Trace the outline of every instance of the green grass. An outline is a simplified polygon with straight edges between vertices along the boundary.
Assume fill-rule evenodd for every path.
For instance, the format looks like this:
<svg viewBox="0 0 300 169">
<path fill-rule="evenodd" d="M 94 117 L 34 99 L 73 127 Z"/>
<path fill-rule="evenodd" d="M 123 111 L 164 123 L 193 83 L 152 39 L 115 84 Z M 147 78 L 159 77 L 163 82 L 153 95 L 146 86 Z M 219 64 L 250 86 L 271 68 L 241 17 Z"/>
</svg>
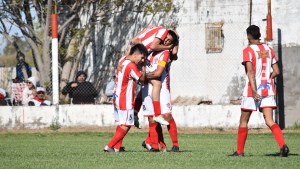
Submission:
<svg viewBox="0 0 300 169">
<path fill-rule="evenodd" d="M 300 152 L 300 133 L 285 133 L 285 139 L 290 148 L 291 155 L 287 158 L 280 158 L 273 155 L 279 152 L 278 147 L 272 134 L 249 134 L 245 149 L 246 153 L 246 157 L 229 157 L 228 154 L 230 154 L 235 150 L 236 134 L 217 133 L 211 134 L 179 134 L 180 148 L 183 152 L 177 153 L 151 153 L 147 152 L 141 147 L 141 143 L 145 137 L 147 133 L 136 133 L 130 132 L 125 138 L 123 142 L 128 152 L 122 153 L 104 153 L 102 150 L 104 146 L 110 139 L 114 133 L 92 132 L 70 133 L 52 132 L 54 133 L 30 133 L 24 134 L 8 133 L 0 134 L 0 168 L 92 168 L 125 168 L 130 169 L 134 168 L 141 169 L 147 168 L 156 169 L 179 168 L 256 168 L 299 168 Z M 171 143 L 168 134 L 165 133 L 166 142 L 171 149 Z"/>
</svg>

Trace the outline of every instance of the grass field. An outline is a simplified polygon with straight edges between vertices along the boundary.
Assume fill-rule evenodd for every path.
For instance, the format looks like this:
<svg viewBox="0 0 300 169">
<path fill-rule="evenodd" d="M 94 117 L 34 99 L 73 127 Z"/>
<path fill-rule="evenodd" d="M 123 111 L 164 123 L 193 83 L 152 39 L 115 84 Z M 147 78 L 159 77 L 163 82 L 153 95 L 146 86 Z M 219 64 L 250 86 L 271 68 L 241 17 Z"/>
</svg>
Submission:
<svg viewBox="0 0 300 169">
<path fill-rule="evenodd" d="M 177 153 L 154 153 L 146 152 L 141 143 L 147 134 L 143 132 L 130 132 L 125 138 L 123 143 L 126 148 L 127 152 L 121 153 L 104 153 L 102 150 L 104 146 L 109 140 L 113 136 L 113 132 L 58 132 L 17 133 L 11 132 L 2 132 L 0 135 L 0 168 L 93 168 L 135 168 L 140 169 L 147 168 L 156 169 L 179 168 L 279 168 L 300 168 L 300 132 L 285 132 L 285 139 L 290 148 L 290 156 L 287 158 L 282 158 L 275 156 L 278 151 L 278 147 L 273 136 L 270 132 L 258 133 L 249 132 L 245 150 L 246 152 L 245 157 L 228 157 L 235 149 L 236 137 L 235 133 L 223 131 L 211 133 L 205 133 L 179 134 L 180 148 L 183 152 Z M 164 133 L 167 145 L 171 148 L 171 142 L 169 138 L 168 133 Z"/>
</svg>

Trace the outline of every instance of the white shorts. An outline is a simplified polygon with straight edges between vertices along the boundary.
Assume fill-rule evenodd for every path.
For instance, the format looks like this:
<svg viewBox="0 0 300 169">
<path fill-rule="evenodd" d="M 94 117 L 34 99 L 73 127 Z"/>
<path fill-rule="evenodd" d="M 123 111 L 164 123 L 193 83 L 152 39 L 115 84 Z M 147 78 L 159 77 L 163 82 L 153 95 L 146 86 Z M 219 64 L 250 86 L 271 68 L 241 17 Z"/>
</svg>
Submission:
<svg viewBox="0 0 300 169">
<path fill-rule="evenodd" d="M 133 126 L 134 124 L 134 111 L 133 109 L 127 110 L 118 110 L 118 109 L 114 107 L 114 113 L 115 121 L 118 122 L 118 125 L 129 126 Z"/>
<path fill-rule="evenodd" d="M 270 96 L 262 97 L 263 98 L 259 101 L 258 102 L 254 101 L 253 97 L 247 97 L 243 96 L 241 102 L 241 109 L 244 110 L 257 111 L 258 109 L 267 108 L 271 108 L 275 109 L 277 106 L 276 107 L 276 102 L 274 96 Z"/>
<path fill-rule="evenodd" d="M 151 98 L 152 90 L 153 86 L 150 84 L 146 85 L 143 85 L 142 88 L 142 111 L 144 116 L 146 117 L 150 116 L 154 116 L 154 111 L 152 97 Z M 170 91 L 164 88 L 161 88 L 160 95 L 161 114 L 163 115 L 172 113 L 172 108 Z"/>
</svg>

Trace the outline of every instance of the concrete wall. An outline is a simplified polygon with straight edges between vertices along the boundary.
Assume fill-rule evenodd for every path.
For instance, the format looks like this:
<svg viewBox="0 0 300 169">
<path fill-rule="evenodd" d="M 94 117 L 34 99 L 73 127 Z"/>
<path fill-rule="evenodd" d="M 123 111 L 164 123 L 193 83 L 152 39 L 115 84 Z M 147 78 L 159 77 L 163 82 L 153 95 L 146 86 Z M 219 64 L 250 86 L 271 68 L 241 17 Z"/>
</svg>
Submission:
<svg viewBox="0 0 300 169">
<path fill-rule="evenodd" d="M 283 47 L 282 50 L 282 58 L 283 70 L 284 88 L 285 118 L 286 125 L 289 126 L 293 125 L 295 123 L 300 123 L 300 83 L 299 85 L 300 79 L 300 64 L 299 66 L 300 60 L 299 54 L 300 52 L 300 46 L 294 47 Z M 282 36 L 286 36 L 283 33 Z"/>
<path fill-rule="evenodd" d="M 113 114 L 113 105 L 65 105 L 63 106 L 36 107 L 20 106 L 11 107 L 5 106 L 0 107 L 0 128 L 5 128 L 9 129 L 14 128 L 28 128 L 33 129 L 49 127 L 52 123 L 58 122 L 63 127 L 94 127 L 115 126 Z M 204 128 L 237 128 L 239 123 L 240 110 L 240 106 L 227 105 L 223 106 L 219 105 L 203 105 L 199 106 L 173 106 L 173 115 L 177 123 L 177 127 Z M 265 128 L 264 120 L 261 113 L 253 113 L 249 123 L 249 128 Z M 143 127 L 148 126 L 147 119 L 143 117 L 141 113 L 139 113 L 140 121 Z"/>
</svg>

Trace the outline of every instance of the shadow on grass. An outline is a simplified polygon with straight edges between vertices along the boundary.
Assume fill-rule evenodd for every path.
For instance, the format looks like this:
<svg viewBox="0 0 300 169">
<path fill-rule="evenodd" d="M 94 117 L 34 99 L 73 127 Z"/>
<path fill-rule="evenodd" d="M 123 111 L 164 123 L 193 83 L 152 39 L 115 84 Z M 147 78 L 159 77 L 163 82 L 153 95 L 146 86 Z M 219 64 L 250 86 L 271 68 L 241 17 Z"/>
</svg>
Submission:
<svg viewBox="0 0 300 169">
<path fill-rule="evenodd" d="M 277 157 L 275 156 L 279 157 L 280 153 L 274 153 L 270 154 L 265 154 L 265 156 L 272 156 Z M 288 156 L 299 156 L 300 154 L 290 153 L 289 152 Z"/>
</svg>

